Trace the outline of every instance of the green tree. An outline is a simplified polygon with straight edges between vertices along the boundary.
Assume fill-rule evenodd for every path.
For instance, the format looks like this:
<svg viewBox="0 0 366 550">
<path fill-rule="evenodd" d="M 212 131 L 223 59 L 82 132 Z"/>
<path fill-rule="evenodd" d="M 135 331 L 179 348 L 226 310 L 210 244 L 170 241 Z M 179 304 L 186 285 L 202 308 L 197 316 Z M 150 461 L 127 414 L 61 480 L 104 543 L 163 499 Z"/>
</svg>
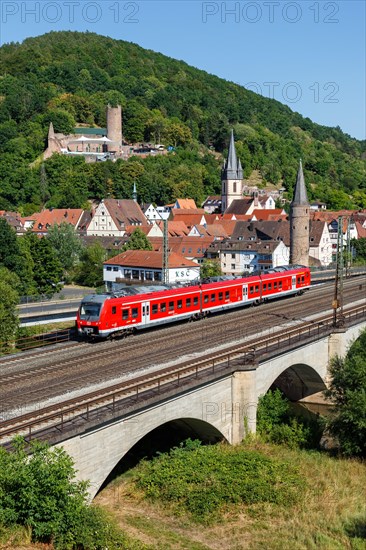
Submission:
<svg viewBox="0 0 366 550">
<path fill-rule="evenodd" d="M 103 263 L 106 259 L 106 252 L 100 243 L 98 241 L 85 248 L 81 256 L 80 265 L 78 266 L 76 279 L 79 284 L 92 287 L 100 286 L 103 282 Z"/>
<path fill-rule="evenodd" d="M 7 269 L 3 267 L 0 267 L 0 340 L 2 352 L 3 350 L 11 346 L 14 341 L 15 334 L 19 325 L 19 320 L 16 307 L 19 302 L 19 296 L 16 289 L 21 287 L 18 277 Z"/>
<path fill-rule="evenodd" d="M 66 222 L 62 222 L 61 224 L 55 224 L 49 228 L 47 238 L 52 245 L 59 260 L 64 270 L 64 274 L 67 275 L 78 262 L 83 250 L 83 246 L 80 238 L 76 232 L 74 226 Z"/>
<path fill-rule="evenodd" d="M 201 266 L 200 273 L 200 277 L 203 279 L 217 276 L 222 275 L 221 264 L 220 266 L 220 261 L 215 259 L 205 259 L 202 264 Z"/>
<path fill-rule="evenodd" d="M 362 238 L 358 239 L 352 239 L 351 242 L 351 246 L 354 250 L 356 255 L 355 258 L 357 260 L 361 260 L 365 261 L 366 259 L 366 238 Z"/>
<path fill-rule="evenodd" d="M 132 234 L 129 239 L 127 243 L 122 247 L 122 251 L 129 250 L 154 250 L 150 242 L 144 232 L 138 227 L 137 227 Z"/>
<path fill-rule="evenodd" d="M 53 294 L 62 288 L 61 280 L 63 271 L 62 266 L 50 241 L 46 238 L 39 238 L 36 234 L 28 233 L 23 239 L 28 248 L 34 263 L 33 272 L 34 276 L 34 280 L 37 290 L 41 294 Z"/>
<path fill-rule="evenodd" d="M 337 356 L 332 359 L 330 367 L 331 383 L 325 395 L 335 403 L 335 415 L 331 420 L 328 427 L 331 433 L 338 439 L 341 451 L 346 455 L 366 457 L 366 330 L 364 330 L 359 337 L 351 346 L 345 358 Z"/>
<path fill-rule="evenodd" d="M 35 290 L 33 282 L 32 261 L 23 252 L 23 241 L 17 237 L 15 232 L 5 219 L 0 218 L 0 266 L 5 267 L 18 276 L 20 283 L 17 289 L 20 295 L 32 294 Z"/>
</svg>

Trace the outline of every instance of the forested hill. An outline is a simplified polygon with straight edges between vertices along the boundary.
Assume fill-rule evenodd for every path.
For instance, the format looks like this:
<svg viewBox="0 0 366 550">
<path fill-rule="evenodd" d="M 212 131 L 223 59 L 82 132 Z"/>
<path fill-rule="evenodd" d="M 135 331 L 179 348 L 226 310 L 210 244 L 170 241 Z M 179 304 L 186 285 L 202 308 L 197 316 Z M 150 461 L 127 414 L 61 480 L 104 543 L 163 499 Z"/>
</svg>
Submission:
<svg viewBox="0 0 366 550">
<path fill-rule="evenodd" d="M 191 196 L 200 202 L 207 193 L 217 192 L 220 187 L 219 161 L 206 148 L 222 152 L 227 145 L 230 128 L 234 127 L 238 152 L 242 161 L 245 178 L 257 169 L 264 181 L 284 185 L 290 192 L 295 179 L 298 160 L 302 156 L 310 195 L 335 207 L 366 206 L 366 143 L 352 138 L 337 128 L 329 128 L 316 124 L 278 102 L 264 97 L 186 64 L 132 44 L 89 33 L 67 32 L 53 32 L 40 37 L 27 39 L 21 44 L 6 44 L 0 48 L 0 173 L 3 179 L 0 188 L 0 208 L 21 207 L 29 211 L 41 205 L 54 206 L 74 206 L 89 198 L 99 198 L 107 193 L 129 196 L 132 179 L 137 179 L 141 200 L 167 201 L 177 194 Z M 105 127 L 105 108 L 107 103 L 123 105 L 124 138 L 130 142 L 148 140 L 176 146 L 176 154 L 166 157 L 86 166 L 82 159 L 61 158 L 31 165 L 44 149 L 48 126 L 52 119 L 56 131 L 67 133 L 78 123 Z"/>
</svg>

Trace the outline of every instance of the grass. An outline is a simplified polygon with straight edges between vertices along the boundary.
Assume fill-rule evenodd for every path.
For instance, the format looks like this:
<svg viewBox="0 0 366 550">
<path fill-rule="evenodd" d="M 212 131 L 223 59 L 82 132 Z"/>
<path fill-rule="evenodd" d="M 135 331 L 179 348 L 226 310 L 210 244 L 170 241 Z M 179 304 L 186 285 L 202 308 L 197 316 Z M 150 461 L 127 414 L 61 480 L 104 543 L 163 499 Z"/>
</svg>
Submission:
<svg viewBox="0 0 366 550">
<path fill-rule="evenodd" d="M 147 498 L 147 492 L 136 484 L 136 470 L 123 475 L 98 495 L 96 501 L 107 509 L 116 519 L 121 528 L 131 536 L 157 549 L 228 550 L 246 549 L 251 550 L 276 549 L 306 550 L 311 549 L 331 550 L 346 549 L 357 550 L 366 549 L 366 465 L 359 461 L 333 458 L 323 453 L 296 450 L 252 441 L 240 447 L 243 452 L 253 451 L 278 463 L 293 463 L 304 481 L 298 500 L 288 505 L 265 501 L 246 504 L 240 503 L 224 507 L 213 522 L 207 521 L 197 523 L 182 502 L 171 502 Z"/>
</svg>

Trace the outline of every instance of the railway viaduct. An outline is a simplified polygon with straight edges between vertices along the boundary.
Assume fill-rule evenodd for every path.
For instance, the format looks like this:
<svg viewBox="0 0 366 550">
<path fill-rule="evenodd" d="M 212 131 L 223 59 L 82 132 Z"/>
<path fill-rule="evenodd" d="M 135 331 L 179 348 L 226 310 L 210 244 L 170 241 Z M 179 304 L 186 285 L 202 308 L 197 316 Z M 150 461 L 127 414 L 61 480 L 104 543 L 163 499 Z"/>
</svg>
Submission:
<svg viewBox="0 0 366 550">
<path fill-rule="evenodd" d="M 102 420 L 79 430 L 70 437 L 56 444 L 65 449 L 74 459 L 78 478 L 90 480 L 90 496 L 94 497 L 106 479 L 123 457 L 145 436 L 158 428 L 168 427 L 174 430 L 184 429 L 188 437 L 197 437 L 210 441 L 225 440 L 231 444 L 239 444 L 247 431 L 255 431 L 258 398 L 267 392 L 274 382 L 290 399 L 296 401 L 307 397 L 325 389 L 327 381 L 327 366 L 331 357 L 337 354 L 343 356 L 351 342 L 356 339 L 366 324 L 365 319 L 347 329 L 339 330 L 321 337 L 310 343 L 301 343 L 290 350 L 280 350 L 259 360 L 242 364 L 238 361 L 228 372 L 222 371 L 214 377 L 201 378 L 192 385 L 176 387 L 174 391 L 160 394 L 149 400 L 145 401 L 119 416 L 115 415 L 107 420 Z"/>
</svg>

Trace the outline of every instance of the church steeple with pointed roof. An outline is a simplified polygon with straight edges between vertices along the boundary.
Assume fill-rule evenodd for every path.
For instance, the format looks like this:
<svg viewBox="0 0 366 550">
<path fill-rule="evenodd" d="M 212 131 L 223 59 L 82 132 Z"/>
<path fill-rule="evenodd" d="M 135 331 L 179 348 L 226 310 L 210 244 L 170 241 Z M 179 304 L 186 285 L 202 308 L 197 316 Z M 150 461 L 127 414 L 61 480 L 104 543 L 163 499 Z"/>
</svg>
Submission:
<svg viewBox="0 0 366 550">
<path fill-rule="evenodd" d="M 242 198 L 243 172 L 241 162 L 237 157 L 234 139 L 234 133 L 231 129 L 231 133 L 228 151 L 228 156 L 223 166 L 222 173 L 222 210 L 223 212 L 229 207 L 233 200 Z"/>
<path fill-rule="evenodd" d="M 301 159 L 300 159 L 293 199 L 290 209 L 290 264 L 299 264 L 309 266 L 309 222 L 310 224 L 309 214 L 310 206 L 308 200 L 304 177 Z"/>
</svg>

